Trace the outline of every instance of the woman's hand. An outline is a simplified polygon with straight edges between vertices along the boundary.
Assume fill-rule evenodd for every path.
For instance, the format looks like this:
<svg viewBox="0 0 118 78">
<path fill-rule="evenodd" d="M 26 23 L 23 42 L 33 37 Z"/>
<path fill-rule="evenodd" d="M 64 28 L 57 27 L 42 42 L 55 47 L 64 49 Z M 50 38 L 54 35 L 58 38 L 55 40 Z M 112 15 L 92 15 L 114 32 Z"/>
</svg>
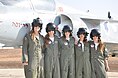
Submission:
<svg viewBox="0 0 118 78">
<path fill-rule="evenodd" d="M 28 65 L 28 62 L 23 62 L 23 65 Z"/>
<path fill-rule="evenodd" d="M 109 71 L 110 69 L 108 65 L 106 65 L 105 68 L 106 71 Z"/>
</svg>

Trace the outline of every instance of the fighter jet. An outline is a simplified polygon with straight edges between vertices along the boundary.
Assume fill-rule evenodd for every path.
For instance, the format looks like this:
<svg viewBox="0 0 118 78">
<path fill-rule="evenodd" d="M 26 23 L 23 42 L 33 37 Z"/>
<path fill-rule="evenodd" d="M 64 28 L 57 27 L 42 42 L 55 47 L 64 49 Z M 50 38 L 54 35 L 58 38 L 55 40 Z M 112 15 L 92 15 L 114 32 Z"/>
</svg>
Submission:
<svg viewBox="0 0 118 78">
<path fill-rule="evenodd" d="M 68 25 L 72 28 L 73 32 L 73 34 L 77 39 L 76 35 L 78 28 L 83 27 L 83 28 L 87 28 L 88 32 L 92 29 L 95 28 L 97 28 L 101 33 L 102 40 L 108 43 L 118 43 L 118 37 L 116 37 L 116 35 L 118 32 L 118 20 L 117 20 L 110 18 L 100 18 L 97 16 L 93 15 L 89 13 L 85 13 L 75 9 L 69 6 L 64 5 L 66 4 L 61 4 L 59 1 L 55 0 L 9 0 L 0 0 L 0 43 L 6 44 L 3 46 L 22 46 L 22 42 L 25 35 L 30 31 L 31 27 L 31 23 L 33 20 L 33 19 L 37 18 L 37 17 L 41 19 L 43 24 L 43 28 L 41 34 L 44 35 L 46 34 L 45 29 L 46 24 L 52 21 L 61 33 L 61 31 L 64 25 Z"/>
</svg>

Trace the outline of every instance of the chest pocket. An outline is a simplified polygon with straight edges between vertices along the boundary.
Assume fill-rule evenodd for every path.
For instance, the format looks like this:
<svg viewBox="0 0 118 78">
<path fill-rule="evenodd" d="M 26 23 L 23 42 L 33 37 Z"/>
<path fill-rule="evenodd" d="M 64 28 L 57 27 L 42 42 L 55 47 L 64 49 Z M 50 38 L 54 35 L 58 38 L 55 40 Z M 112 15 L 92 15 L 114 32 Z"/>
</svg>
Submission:
<svg viewBox="0 0 118 78">
<path fill-rule="evenodd" d="M 82 50 L 82 46 L 81 43 L 78 43 L 78 45 L 76 45 L 76 49 L 80 51 Z"/>
<path fill-rule="evenodd" d="M 69 48 L 69 44 L 67 42 L 63 42 L 61 47 L 63 48 L 61 49 L 68 49 Z"/>
<path fill-rule="evenodd" d="M 89 51 L 89 46 L 86 46 L 85 44 L 84 51 L 90 52 Z"/>
<path fill-rule="evenodd" d="M 69 49 L 74 48 L 74 43 L 70 41 L 69 43 L 69 41 L 65 41 L 63 44 L 63 47 L 61 48 Z"/>
</svg>

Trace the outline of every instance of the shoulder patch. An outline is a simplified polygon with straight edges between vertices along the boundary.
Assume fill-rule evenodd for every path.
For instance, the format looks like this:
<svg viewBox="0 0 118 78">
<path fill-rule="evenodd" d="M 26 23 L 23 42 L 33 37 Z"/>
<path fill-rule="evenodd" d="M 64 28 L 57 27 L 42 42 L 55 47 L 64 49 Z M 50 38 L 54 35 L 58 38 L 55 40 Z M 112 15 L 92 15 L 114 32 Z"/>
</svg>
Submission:
<svg viewBox="0 0 118 78">
<path fill-rule="evenodd" d="M 23 38 L 26 40 L 27 40 L 27 37 Z"/>
</svg>

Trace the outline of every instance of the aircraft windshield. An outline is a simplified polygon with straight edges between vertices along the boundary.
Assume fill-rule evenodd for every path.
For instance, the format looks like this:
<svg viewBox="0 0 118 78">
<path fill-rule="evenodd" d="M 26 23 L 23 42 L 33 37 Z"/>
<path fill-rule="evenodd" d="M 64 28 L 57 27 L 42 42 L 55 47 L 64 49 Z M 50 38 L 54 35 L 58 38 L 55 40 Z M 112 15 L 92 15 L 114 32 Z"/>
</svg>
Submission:
<svg viewBox="0 0 118 78">
<path fill-rule="evenodd" d="M 33 8 L 38 11 L 38 10 L 54 11 L 56 6 L 55 4 L 55 1 L 54 0 L 0 0 L 0 3 L 2 3 L 3 5 L 5 5 L 5 6 L 18 6 L 18 7 L 29 7 L 29 5 L 32 6 Z M 30 4 L 28 5 L 28 4 Z"/>
<path fill-rule="evenodd" d="M 34 7 L 34 9 L 39 10 L 43 10 L 54 11 L 56 6 L 55 3 L 55 1 L 53 0 L 31 0 L 32 3 Z"/>
<path fill-rule="evenodd" d="M 25 1 L 23 0 L 0 0 L 0 2 L 4 5 L 12 6 L 13 5 L 21 1 Z"/>
</svg>

